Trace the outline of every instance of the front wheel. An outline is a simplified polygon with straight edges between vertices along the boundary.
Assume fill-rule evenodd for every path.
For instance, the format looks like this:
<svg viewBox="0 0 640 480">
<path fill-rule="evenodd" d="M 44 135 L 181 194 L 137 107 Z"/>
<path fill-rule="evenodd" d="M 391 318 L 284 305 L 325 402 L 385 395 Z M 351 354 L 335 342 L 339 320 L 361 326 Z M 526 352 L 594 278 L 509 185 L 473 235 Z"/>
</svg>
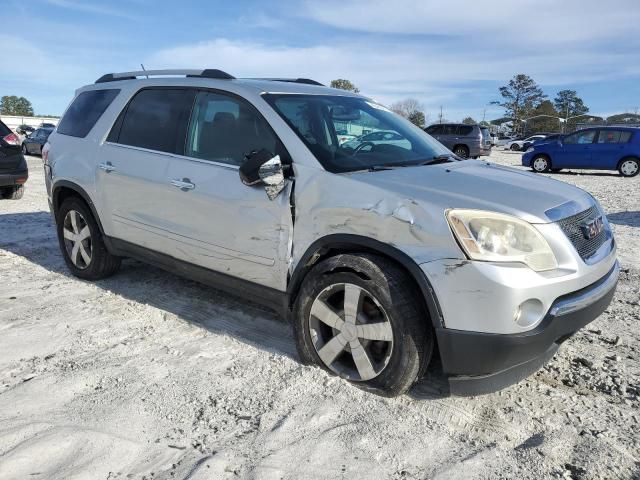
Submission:
<svg viewBox="0 0 640 480">
<path fill-rule="evenodd" d="M 294 308 L 294 327 L 299 355 L 305 364 L 316 364 L 366 390 L 385 396 L 395 396 L 406 392 L 422 374 L 431 357 L 434 342 L 432 332 L 428 324 L 428 316 L 418 299 L 420 294 L 410 278 L 397 266 L 384 258 L 369 254 L 355 255 L 342 254 L 328 259 L 315 266 L 305 279 Z"/>
<path fill-rule="evenodd" d="M 24 186 L 23 184 L 17 185 L 4 188 L 5 189 L 0 189 L 0 198 L 8 199 L 13 200 L 18 200 L 22 198 L 24 194 Z"/>
<path fill-rule="evenodd" d="M 510 150 L 513 151 L 519 151 L 520 149 L 519 145 L 517 144 L 513 144 L 510 146 Z"/>
<path fill-rule="evenodd" d="M 640 169 L 640 163 L 637 159 L 633 158 L 628 158 L 621 161 L 619 167 L 619 171 L 622 176 L 627 177 L 631 177 L 635 176 L 639 173 Z"/>
<path fill-rule="evenodd" d="M 531 166 L 534 171 L 538 173 L 543 173 L 549 171 L 550 165 L 549 159 L 545 156 L 540 155 L 536 157 L 532 160 Z"/>
</svg>

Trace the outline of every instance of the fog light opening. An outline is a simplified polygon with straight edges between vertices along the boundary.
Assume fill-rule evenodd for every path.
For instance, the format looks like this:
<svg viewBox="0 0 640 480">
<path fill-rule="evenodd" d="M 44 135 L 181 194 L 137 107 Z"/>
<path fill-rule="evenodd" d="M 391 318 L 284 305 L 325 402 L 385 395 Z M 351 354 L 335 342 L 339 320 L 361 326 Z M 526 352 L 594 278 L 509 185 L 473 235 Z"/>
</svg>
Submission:
<svg viewBox="0 0 640 480">
<path fill-rule="evenodd" d="M 533 326 L 541 320 L 544 313 L 542 301 L 535 299 L 529 299 L 520 304 L 517 308 L 514 314 L 514 320 L 519 326 L 524 328 Z"/>
</svg>

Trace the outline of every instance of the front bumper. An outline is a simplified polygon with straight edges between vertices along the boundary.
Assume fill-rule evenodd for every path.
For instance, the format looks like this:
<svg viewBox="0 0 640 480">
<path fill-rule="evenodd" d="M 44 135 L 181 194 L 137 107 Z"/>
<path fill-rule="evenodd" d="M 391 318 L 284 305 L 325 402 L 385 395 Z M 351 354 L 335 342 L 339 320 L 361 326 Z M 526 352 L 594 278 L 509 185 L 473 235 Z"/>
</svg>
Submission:
<svg viewBox="0 0 640 480">
<path fill-rule="evenodd" d="M 532 330 L 510 334 L 493 334 L 443 328 L 437 328 L 436 333 L 444 372 L 448 375 L 451 394 L 459 395 L 476 395 L 490 393 L 515 383 L 535 372 L 554 355 L 561 343 L 577 331 L 595 319 L 607 308 L 613 297 L 619 274 L 619 265 L 616 260 L 610 271 L 596 282 L 580 290 L 560 297 L 554 302 L 542 321 Z"/>
<path fill-rule="evenodd" d="M 521 162 L 522 166 L 529 167 L 531 166 L 531 161 L 535 152 L 530 152 L 528 153 L 524 153 L 521 158 Z"/>
<path fill-rule="evenodd" d="M 28 173 L 27 169 L 22 171 L 17 171 L 9 173 L 0 173 L 0 187 L 18 185 L 23 184 L 27 181 L 28 177 Z"/>
</svg>

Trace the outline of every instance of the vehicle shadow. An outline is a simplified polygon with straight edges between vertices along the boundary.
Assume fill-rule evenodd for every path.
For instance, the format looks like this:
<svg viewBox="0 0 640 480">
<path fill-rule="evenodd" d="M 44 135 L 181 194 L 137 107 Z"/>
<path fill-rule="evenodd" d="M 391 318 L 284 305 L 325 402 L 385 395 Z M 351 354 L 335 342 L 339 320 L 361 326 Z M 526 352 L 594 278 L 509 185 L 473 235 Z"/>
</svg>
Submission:
<svg viewBox="0 0 640 480">
<path fill-rule="evenodd" d="M 607 218 L 609 222 L 614 224 L 635 227 L 640 227 L 640 211 L 625 211 L 623 212 L 618 212 L 607 214 Z"/>
<path fill-rule="evenodd" d="M 552 172 L 551 173 L 552 176 L 590 176 L 599 177 L 618 177 L 622 178 L 620 174 L 614 172 L 602 171 L 580 170 L 562 170 L 564 171 Z"/>
<path fill-rule="evenodd" d="M 292 329 L 289 323 L 276 313 L 244 298 L 226 293 L 135 260 L 125 259 L 119 272 L 110 278 L 90 283 L 132 301 L 160 309 L 192 324 L 216 334 L 228 335 L 242 342 L 272 353 L 281 354 L 298 361 Z M 52 272 L 64 275 L 79 282 L 84 281 L 72 276 L 68 270 L 60 252 L 51 215 L 47 212 L 0 214 L 0 250 L 5 250 L 19 256 Z M 415 385 L 409 394 L 414 399 L 436 399 L 448 396 L 448 384 L 442 372 L 439 360 L 434 354 L 435 361 L 432 361 L 423 379 Z"/>
</svg>

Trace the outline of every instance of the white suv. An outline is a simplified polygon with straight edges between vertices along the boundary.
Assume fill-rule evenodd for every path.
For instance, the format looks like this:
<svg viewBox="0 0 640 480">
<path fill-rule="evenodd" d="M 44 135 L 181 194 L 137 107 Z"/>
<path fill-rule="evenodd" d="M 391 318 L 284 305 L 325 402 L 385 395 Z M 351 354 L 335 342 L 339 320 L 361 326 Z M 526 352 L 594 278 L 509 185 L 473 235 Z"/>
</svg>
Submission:
<svg viewBox="0 0 640 480">
<path fill-rule="evenodd" d="M 60 246 L 71 273 L 93 281 L 115 273 L 123 257 L 134 257 L 275 308 L 292 320 L 301 361 L 318 365 L 366 389 L 389 396 L 404 392 L 421 376 L 428 364 L 436 345 L 453 394 L 476 394 L 494 390 L 519 380 L 539 368 L 571 334 L 598 316 L 611 301 L 619 274 L 614 239 L 602 209 L 589 194 L 570 185 L 525 172 L 472 160 L 462 161 L 420 129 L 370 99 L 303 79 L 238 79 L 218 70 L 136 72 L 105 75 L 94 84 L 81 88 L 43 150 L 44 166 L 51 210 L 55 218 Z M 338 131 L 363 139 L 374 132 L 386 132 L 379 141 L 339 142 Z"/>
</svg>

